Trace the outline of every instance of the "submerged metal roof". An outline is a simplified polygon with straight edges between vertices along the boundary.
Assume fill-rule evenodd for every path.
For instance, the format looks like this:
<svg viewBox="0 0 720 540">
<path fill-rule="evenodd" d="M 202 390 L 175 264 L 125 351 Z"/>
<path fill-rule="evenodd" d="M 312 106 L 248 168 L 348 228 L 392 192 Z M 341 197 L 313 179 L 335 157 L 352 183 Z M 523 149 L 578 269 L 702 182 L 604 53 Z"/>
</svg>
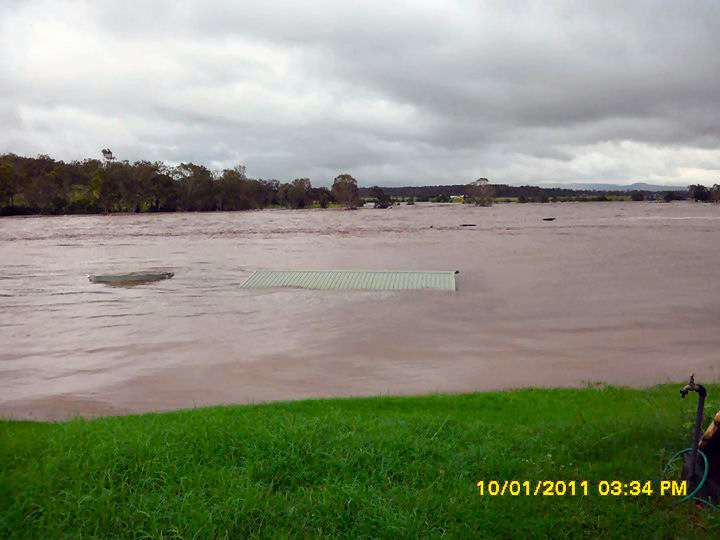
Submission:
<svg viewBox="0 0 720 540">
<path fill-rule="evenodd" d="M 321 271 L 257 270 L 241 284 L 241 288 L 269 288 L 278 287 L 312 289 L 358 290 L 408 290 L 431 289 L 456 291 L 455 272 L 450 271 Z"/>
</svg>

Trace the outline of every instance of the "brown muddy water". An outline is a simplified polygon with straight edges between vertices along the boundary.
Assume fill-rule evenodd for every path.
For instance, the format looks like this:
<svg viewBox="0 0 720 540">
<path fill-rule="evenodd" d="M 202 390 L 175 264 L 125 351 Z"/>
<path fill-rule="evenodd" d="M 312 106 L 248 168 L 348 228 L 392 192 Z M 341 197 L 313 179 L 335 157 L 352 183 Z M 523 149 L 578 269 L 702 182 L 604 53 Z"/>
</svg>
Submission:
<svg viewBox="0 0 720 540">
<path fill-rule="evenodd" d="M 44 419 L 131 413 L 221 404 L 318 397 L 478 391 L 533 386 L 575 386 L 599 381 L 635 385 L 684 380 L 693 371 L 700 382 L 716 381 L 720 374 L 720 205 L 681 203 L 611 203 L 505 204 L 480 209 L 457 204 L 401 206 L 388 210 L 273 210 L 234 213 L 0 218 L 0 417 Z M 330 269 L 459 270 L 457 292 L 248 290 L 237 287 L 255 269 Z M 152 269 L 176 272 L 172 279 L 125 289 L 90 283 L 86 274 L 140 271 Z"/>
</svg>

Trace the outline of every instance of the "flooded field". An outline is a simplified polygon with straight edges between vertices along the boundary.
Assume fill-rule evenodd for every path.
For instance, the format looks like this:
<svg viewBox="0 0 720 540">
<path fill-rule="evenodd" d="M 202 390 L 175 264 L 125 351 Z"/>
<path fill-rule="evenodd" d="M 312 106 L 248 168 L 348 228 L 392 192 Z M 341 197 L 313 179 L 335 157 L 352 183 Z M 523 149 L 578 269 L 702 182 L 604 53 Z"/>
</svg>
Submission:
<svg viewBox="0 0 720 540">
<path fill-rule="evenodd" d="M 310 397 L 460 392 L 536 386 L 568 386 L 600 381 L 629 385 L 685 380 L 692 371 L 700 383 L 720 377 L 720 204 L 603 203 L 507 204 L 477 209 L 459 204 L 399 206 L 389 210 L 271 210 L 233 213 L 0 218 L 0 417 L 54 419 Z M 379 292 L 239 289 L 238 285 L 256 269 L 459 270 L 457 292 Z M 148 270 L 175 272 L 174 278 L 127 289 L 88 282 L 87 274 Z"/>
</svg>

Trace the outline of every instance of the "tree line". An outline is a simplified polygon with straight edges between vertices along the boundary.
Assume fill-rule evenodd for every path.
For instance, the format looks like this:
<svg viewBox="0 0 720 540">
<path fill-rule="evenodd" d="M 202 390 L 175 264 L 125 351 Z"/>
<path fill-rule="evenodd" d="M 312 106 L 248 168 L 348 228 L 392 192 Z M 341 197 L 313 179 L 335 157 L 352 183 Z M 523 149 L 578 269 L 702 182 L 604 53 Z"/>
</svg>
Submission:
<svg viewBox="0 0 720 540">
<path fill-rule="evenodd" d="M 703 185 L 692 185 L 688 187 L 688 198 L 690 198 L 697 202 L 720 202 L 720 184 L 714 184 L 711 189 Z"/>
<path fill-rule="evenodd" d="M 303 208 L 311 206 L 327 207 L 333 204 L 355 209 L 361 202 L 356 181 L 349 173 L 336 176 L 331 189 L 312 186 L 308 178 L 299 178 L 289 182 L 248 178 L 243 166 L 214 172 L 201 165 L 186 162 L 172 167 L 161 162 L 137 161 L 133 163 L 116 160 L 109 149 L 102 149 L 103 159 L 87 159 L 82 161 L 62 162 L 43 154 L 33 158 L 9 154 L 0 155 L 0 215 L 25 214 L 50 214 L 132 212 L 217 211 L 256 209 L 270 207 Z"/>
<path fill-rule="evenodd" d="M 663 200 L 667 201 L 691 199 L 702 202 L 720 202 L 720 183 L 710 188 L 700 185 L 692 185 L 687 188 L 668 191 L 633 190 L 626 191 L 618 190 L 599 190 L 543 187 L 526 185 L 520 186 L 512 186 L 504 184 L 491 184 L 492 194 L 495 199 L 516 199 L 520 202 L 549 202 L 573 200 L 582 201 L 607 201 L 620 197 L 629 198 L 634 201 L 653 200 Z M 404 200 L 411 199 L 418 202 L 449 202 L 453 198 L 472 198 L 478 183 L 487 180 L 482 178 L 469 184 L 422 186 L 385 187 L 380 188 L 389 198 Z M 360 196 L 365 197 L 374 197 L 374 188 L 360 188 Z"/>
<path fill-rule="evenodd" d="M 309 178 L 297 178 L 290 182 L 248 178 L 244 166 L 214 172 L 201 165 L 187 163 L 171 166 L 160 162 L 138 161 L 132 163 L 117 160 L 109 149 L 102 149 L 102 159 L 65 162 L 43 155 L 32 158 L 9 154 L 0 155 L 0 215 L 135 212 L 221 211 L 259 209 L 270 207 L 303 208 L 315 206 L 323 208 L 333 205 L 354 208 L 361 205 L 364 197 L 372 199 L 378 208 L 389 208 L 398 198 L 412 204 L 416 201 L 450 202 L 452 197 L 460 197 L 466 202 L 488 207 L 495 199 L 512 198 L 518 202 L 593 201 L 610 200 L 625 192 L 580 190 L 534 186 L 490 185 L 484 177 L 468 184 L 424 186 L 358 188 L 356 180 L 347 173 L 336 177 L 331 188 L 313 187 Z M 687 190 L 664 192 L 636 191 L 624 193 L 634 200 L 652 199 L 669 201 L 686 198 L 704 202 L 720 202 L 720 184 L 710 188 L 700 185 L 690 185 Z"/>
</svg>

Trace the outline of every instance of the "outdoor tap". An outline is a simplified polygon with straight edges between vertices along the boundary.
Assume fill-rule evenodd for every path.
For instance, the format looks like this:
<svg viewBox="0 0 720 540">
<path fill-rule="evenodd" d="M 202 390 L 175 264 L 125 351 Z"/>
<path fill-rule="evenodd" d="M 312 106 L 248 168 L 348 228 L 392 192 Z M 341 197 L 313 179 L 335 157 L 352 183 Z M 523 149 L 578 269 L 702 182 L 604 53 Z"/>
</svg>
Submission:
<svg viewBox="0 0 720 540">
<path fill-rule="evenodd" d="M 695 384 L 694 377 L 694 373 L 690 376 L 688 384 L 684 388 L 680 390 L 681 398 L 685 398 L 689 392 L 693 391 L 694 392 L 698 392 L 699 395 L 704 398 L 707 394 L 706 390 L 704 386 Z"/>
</svg>

